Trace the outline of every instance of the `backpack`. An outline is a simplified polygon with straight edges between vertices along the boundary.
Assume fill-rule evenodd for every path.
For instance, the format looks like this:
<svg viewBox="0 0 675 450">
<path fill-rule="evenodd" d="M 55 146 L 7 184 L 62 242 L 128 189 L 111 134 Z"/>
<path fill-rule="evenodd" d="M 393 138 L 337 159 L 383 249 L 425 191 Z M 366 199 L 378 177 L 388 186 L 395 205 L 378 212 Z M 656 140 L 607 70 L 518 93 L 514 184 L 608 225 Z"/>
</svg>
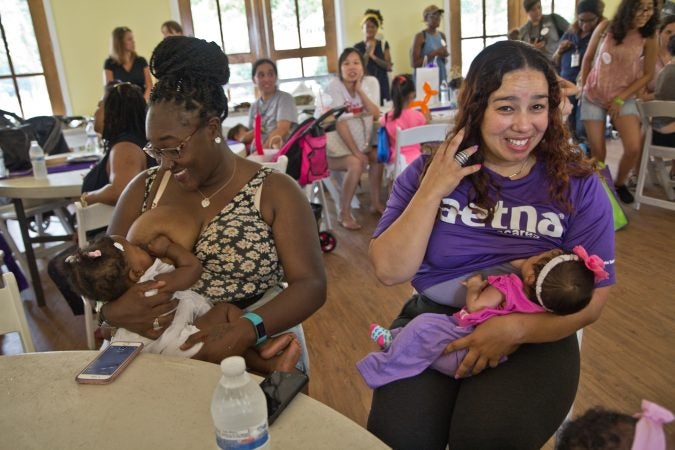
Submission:
<svg viewBox="0 0 675 450">
<path fill-rule="evenodd" d="M 380 163 L 385 163 L 389 162 L 391 156 L 391 152 L 388 134 L 386 127 L 387 119 L 387 114 L 385 114 L 385 124 L 378 129 L 377 144 L 377 161 Z"/>
</svg>

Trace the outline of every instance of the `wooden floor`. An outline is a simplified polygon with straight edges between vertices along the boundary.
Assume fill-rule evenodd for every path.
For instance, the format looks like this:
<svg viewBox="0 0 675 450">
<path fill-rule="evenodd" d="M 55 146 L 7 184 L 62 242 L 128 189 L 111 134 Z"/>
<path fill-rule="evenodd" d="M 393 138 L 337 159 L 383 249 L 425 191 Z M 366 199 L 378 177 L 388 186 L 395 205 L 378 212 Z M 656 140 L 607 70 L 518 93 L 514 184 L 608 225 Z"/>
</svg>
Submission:
<svg viewBox="0 0 675 450">
<path fill-rule="evenodd" d="M 641 399 L 651 399 L 675 411 L 675 291 L 673 284 L 675 264 L 675 212 L 643 205 L 639 211 L 626 206 L 630 222 L 626 228 L 616 233 L 616 267 L 618 282 L 600 321 L 585 329 L 583 340 L 581 381 L 575 405 L 576 413 L 598 404 L 629 413 L 638 411 Z M 378 218 L 363 208 L 356 215 L 365 227 L 356 233 L 345 230 L 336 225 L 333 231 L 337 239 L 337 249 L 324 257 L 329 280 L 327 304 L 304 324 L 310 347 L 311 371 L 310 395 L 364 426 L 366 421 L 372 395 L 355 368 L 355 362 L 376 348 L 367 335 L 370 322 L 387 324 L 394 318 L 412 290 L 408 284 L 385 288 L 376 279 L 367 258 L 367 245 Z M 25 306 L 36 346 L 39 351 L 85 349 L 83 319 L 74 316 L 49 279 L 44 281 L 48 305 L 40 309 L 26 294 Z M 10 353 L 16 351 L 16 337 L 5 338 L 4 351 Z M 364 193 L 359 196 L 367 206 L 368 196 Z"/>
</svg>

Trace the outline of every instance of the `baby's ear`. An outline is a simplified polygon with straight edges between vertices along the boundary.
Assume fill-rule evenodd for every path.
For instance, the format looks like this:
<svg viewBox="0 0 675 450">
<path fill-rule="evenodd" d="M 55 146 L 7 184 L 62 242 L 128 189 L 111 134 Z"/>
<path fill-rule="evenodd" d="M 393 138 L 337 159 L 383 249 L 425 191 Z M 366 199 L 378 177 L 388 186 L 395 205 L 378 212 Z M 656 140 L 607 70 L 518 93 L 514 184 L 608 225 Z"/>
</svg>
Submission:
<svg viewBox="0 0 675 450">
<path fill-rule="evenodd" d="M 536 280 L 536 276 L 533 274 L 535 273 L 531 273 L 524 277 L 524 281 L 526 285 L 530 285 L 530 286 L 534 287 Z"/>
</svg>

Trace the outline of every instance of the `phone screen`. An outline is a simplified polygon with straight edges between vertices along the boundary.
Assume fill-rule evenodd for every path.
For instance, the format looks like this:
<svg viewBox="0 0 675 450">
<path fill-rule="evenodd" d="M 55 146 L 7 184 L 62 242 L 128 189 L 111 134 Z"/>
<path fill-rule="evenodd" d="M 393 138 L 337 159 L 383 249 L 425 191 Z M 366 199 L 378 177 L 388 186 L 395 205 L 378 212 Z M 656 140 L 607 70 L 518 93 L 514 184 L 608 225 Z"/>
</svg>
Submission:
<svg viewBox="0 0 675 450">
<path fill-rule="evenodd" d="M 305 374 L 295 373 L 273 372 L 262 381 L 260 385 L 267 399 L 268 415 L 268 423 L 271 425 L 291 401 L 301 390 L 308 383 L 308 378 Z"/>
<path fill-rule="evenodd" d="M 91 375 L 112 375 L 119 366 L 125 362 L 133 353 L 137 351 L 138 346 L 116 345 L 111 345 L 102 353 L 88 366 L 82 371 L 82 374 Z"/>
</svg>

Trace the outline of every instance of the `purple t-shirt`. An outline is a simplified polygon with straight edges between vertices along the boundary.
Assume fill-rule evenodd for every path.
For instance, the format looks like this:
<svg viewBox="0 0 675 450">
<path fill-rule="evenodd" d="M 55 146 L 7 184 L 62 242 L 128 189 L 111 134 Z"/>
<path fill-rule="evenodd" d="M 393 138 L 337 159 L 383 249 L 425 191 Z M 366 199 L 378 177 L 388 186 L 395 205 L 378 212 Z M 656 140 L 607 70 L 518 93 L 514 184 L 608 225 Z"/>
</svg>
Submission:
<svg viewBox="0 0 675 450">
<path fill-rule="evenodd" d="M 609 278 L 598 283 L 596 288 L 615 284 L 614 257 L 614 234 L 612 210 L 607 196 L 597 175 L 570 179 L 570 200 L 575 210 L 569 214 L 550 202 L 547 188 L 549 184 L 543 163 L 537 162 L 529 174 L 522 179 L 510 180 L 482 167 L 502 186 L 497 209 L 490 224 L 479 222 L 477 216 L 468 206 L 468 192 L 472 184 L 465 178 L 453 192 L 442 200 L 438 220 L 433 227 L 424 260 L 411 282 L 419 293 L 433 286 L 520 258 L 526 258 L 554 248 L 560 248 L 569 251 L 576 245 L 583 245 L 590 255 L 595 254 L 604 260 Z M 378 236 L 394 222 L 408 205 L 419 185 L 419 177 L 428 155 L 414 161 L 395 181 L 386 209 L 374 232 L 374 237 Z"/>
</svg>

